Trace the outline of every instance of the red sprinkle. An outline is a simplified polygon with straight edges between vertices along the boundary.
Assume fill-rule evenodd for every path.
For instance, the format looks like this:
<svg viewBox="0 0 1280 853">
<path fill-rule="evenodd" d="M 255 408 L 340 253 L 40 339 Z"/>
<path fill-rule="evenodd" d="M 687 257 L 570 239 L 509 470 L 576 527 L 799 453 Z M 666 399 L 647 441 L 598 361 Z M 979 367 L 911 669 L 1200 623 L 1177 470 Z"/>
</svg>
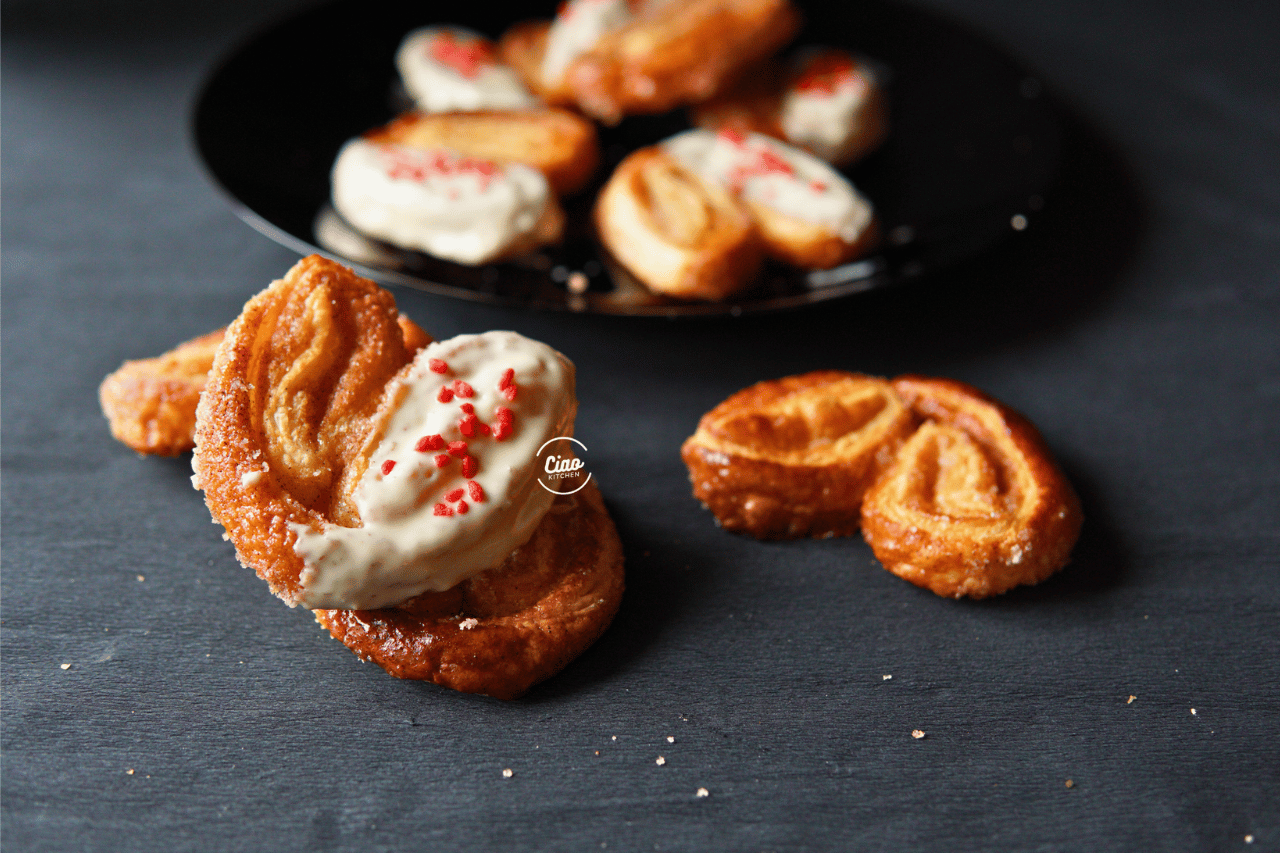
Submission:
<svg viewBox="0 0 1280 853">
<path fill-rule="evenodd" d="M 815 180 L 811 182 L 810 186 L 813 191 L 817 193 L 821 193 L 825 191 L 827 187 L 826 184 L 820 181 Z"/>
<path fill-rule="evenodd" d="M 513 420 L 513 411 L 506 407 L 500 406 L 496 408 L 495 413 L 496 420 L 499 422 L 511 423 Z"/>
<path fill-rule="evenodd" d="M 460 409 L 467 414 L 474 414 L 474 406 L 469 403 L 464 403 L 460 405 Z"/>
<path fill-rule="evenodd" d="M 451 516 L 454 514 L 454 510 L 444 503 L 438 503 L 434 506 L 433 515 L 438 516 Z"/>
<path fill-rule="evenodd" d="M 503 390 L 510 386 L 514 383 L 514 369 L 508 367 L 504 372 L 498 385 L 498 390 Z"/>
<path fill-rule="evenodd" d="M 447 373 L 449 368 L 446 362 L 437 358 L 431 358 L 428 363 L 429 369 L 433 372 L 439 374 Z"/>
<path fill-rule="evenodd" d="M 741 145 L 745 143 L 745 137 L 741 131 L 732 127 L 725 127 L 718 132 L 718 136 L 725 141 L 735 145 Z"/>
<path fill-rule="evenodd" d="M 438 434 L 421 437 L 415 445 L 415 449 L 419 452 L 426 452 L 439 450 L 443 448 L 445 444 L 443 438 Z"/>
<path fill-rule="evenodd" d="M 456 380 L 453 384 L 453 391 L 459 398 L 469 398 L 474 396 L 474 389 L 467 383 L 461 380 Z"/>
<path fill-rule="evenodd" d="M 434 457 L 434 463 L 439 468 L 443 468 L 451 462 L 451 457 L 446 454 L 439 454 Z"/>
<path fill-rule="evenodd" d="M 514 430 L 511 422 L 499 420 L 492 428 L 492 435 L 495 441 L 502 441 L 511 436 Z"/>
<path fill-rule="evenodd" d="M 517 396 L 517 386 L 513 384 L 500 391 L 501 395 L 509 402 L 513 402 Z"/>
<path fill-rule="evenodd" d="M 474 477 L 478 470 L 478 463 L 474 457 L 467 455 L 462 458 L 462 475 L 466 478 L 470 478 Z"/>
<path fill-rule="evenodd" d="M 466 455 L 467 447 L 467 442 L 463 441 L 456 441 L 454 442 L 450 442 L 447 446 L 447 450 L 450 455 L 457 458 L 461 458 Z"/>
<path fill-rule="evenodd" d="M 435 37 L 430 44 L 431 55 L 439 62 L 452 68 L 462 76 L 469 79 L 477 77 L 484 66 L 493 62 L 493 49 L 486 41 L 478 39 L 458 40 L 451 32 L 443 32 Z"/>
<path fill-rule="evenodd" d="M 460 431 L 462 435 L 468 438 L 472 438 L 476 436 L 478 420 L 474 414 L 468 414 L 459 420 L 458 425 Z"/>
<path fill-rule="evenodd" d="M 456 488 L 446 493 L 444 497 L 447 502 L 454 503 L 461 500 L 464 495 L 464 488 Z"/>
<path fill-rule="evenodd" d="M 387 459 L 389 460 L 384 461 L 381 467 L 381 473 L 385 476 L 390 474 L 396 465 L 395 460 Z"/>
<path fill-rule="evenodd" d="M 437 397 L 437 400 L 442 403 L 448 403 L 452 401 L 454 396 L 453 391 L 446 387 L 442 387 Z"/>
<path fill-rule="evenodd" d="M 479 483 L 473 480 L 468 480 L 467 485 L 468 493 L 473 501 L 478 503 L 483 501 L 485 496 L 484 490 Z"/>
<path fill-rule="evenodd" d="M 490 425 L 477 421 L 475 425 L 475 429 L 481 436 L 488 436 L 491 431 Z"/>
<path fill-rule="evenodd" d="M 456 510 L 458 514 L 466 514 L 469 510 L 469 505 L 464 501 L 460 501 L 457 505 Z"/>
</svg>

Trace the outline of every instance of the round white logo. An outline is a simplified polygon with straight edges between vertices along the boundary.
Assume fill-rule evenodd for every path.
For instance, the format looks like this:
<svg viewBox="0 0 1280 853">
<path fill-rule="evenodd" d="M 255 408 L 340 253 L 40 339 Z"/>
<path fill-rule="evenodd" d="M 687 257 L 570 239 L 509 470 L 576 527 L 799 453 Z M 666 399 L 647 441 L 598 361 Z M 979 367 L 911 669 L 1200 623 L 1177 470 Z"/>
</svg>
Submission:
<svg viewBox="0 0 1280 853">
<path fill-rule="evenodd" d="M 539 464 L 539 484 L 550 493 L 557 494 L 572 494 L 584 488 L 591 478 L 580 455 L 588 450 L 583 443 L 572 437 L 557 437 L 549 440 L 540 447 L 537 453 Z M 581 452 L 576 451 L 573 445 L 577 445 Z"/>
</svg>

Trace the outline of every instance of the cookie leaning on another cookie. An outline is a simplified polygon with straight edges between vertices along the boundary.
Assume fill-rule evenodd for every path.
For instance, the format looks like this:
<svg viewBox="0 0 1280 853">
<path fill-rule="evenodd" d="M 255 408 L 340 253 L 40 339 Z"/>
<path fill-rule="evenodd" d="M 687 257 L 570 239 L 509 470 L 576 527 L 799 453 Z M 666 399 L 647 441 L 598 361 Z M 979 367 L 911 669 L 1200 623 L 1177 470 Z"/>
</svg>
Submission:
<svg viewBox="0 0 1280 853">
<path fill-rule="evenodd" d="M 617 610 L 623 588 L 621 550 L 616 531 L 597 496 L 558 500 L 540 482 L 537 452 L 550 438 L 571 436 L 576 405 L 573 364 L 549 347 L 509 331 L 462 335 L 413 353 L 401 341 L 394 300 L 387 291 L 328 260 L 311 255 L 252 300 L 225 333 L 197 412 L 196 483 L 245 565 L 256 571 L 284 601 L 316 610 L 323 624 L 364 658 L 376 660 L 394 674 L 510 699 L 560 668 L 598 637 Z M 395 630 L 370 633 L 372 625 L 395 624 Z"/>
<path fill-rule="evenodd" d="M 1078 499 L 1031 422 L 968 385 L 949 380 L 907 376 L 888 382 L 873 377 L 827 371 L 760 383 L 730 397 L 702 418 L 697 431 L 681 448 L 697 496 L 725 528 L 765 539 L 815 535 L 851 535 L 859 529 L 887 570 L 945 597 L 987 598 L 1019 585 L 1038 583 L 1065 566 L 1083 523 Z"/>
</svg>

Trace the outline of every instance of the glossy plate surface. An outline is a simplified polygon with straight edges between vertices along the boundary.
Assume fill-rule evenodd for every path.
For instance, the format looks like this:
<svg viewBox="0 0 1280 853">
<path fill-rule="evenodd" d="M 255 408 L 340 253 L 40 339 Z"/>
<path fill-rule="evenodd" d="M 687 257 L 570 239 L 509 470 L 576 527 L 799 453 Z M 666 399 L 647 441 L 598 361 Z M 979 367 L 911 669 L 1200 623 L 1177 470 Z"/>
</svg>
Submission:
<svg viewBox="0 0 1280 853">
<path fill-rule="evenodd" d="M 496 37 L 510 24 L 528 17 L 550 17 L 551 8 L 520 12 L 491 4 L 385 4 L 339 0 L 292 17 L 250 40 L 213 70 L 194 109 L 194 140 L 210 174 L 232 200 L 238 215 L 261 233 L 302 254 L 319 250 L 386 284 L 412 287 L 447 296 L 525 307 L 609 314 L 675 316 L 778 310 L 855 294 L 936 272 L 994 247 L 1036 214 L 1057 170 L 1060 152 L 1059 121 L 1037 78 L 984 39 L 933 13 L 886 0 L 809 4 L 798 44 L 833 44 L 867 56 L 886 70 L 892 113 L 890 137 L 879 150 L 845 172 L 876 207 L 886 238 L 878 254 L 833 270 L 812 272 L 772 264 L 754 288 L 725 303 L 693 303 L 654 295 L 608 261 L 591 236 L 588 215 L 597 188 L 626 153 L 688 127 L 683 112 L 625 119 L 618 127 L 600 129 L 605 161 L 594 185 L 564 203 L 570 216 L 564 243 L 510 262 L 471 268 L 367 239 L 352 231 L 329 207 L 329 170 L 342 142 L 390 119 L 407 104 L 393 65 L 393 55 L 405 32 L 433 23 L 457 23 Z"/>
</svg>

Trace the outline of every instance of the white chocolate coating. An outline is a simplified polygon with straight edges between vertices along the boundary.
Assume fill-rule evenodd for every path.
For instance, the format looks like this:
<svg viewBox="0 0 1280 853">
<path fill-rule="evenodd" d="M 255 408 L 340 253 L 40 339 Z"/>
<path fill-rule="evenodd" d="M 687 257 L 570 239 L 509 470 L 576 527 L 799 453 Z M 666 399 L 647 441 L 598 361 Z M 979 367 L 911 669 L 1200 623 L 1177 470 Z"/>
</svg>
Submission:
<svg viewBox="0 0 1280 853">
<path fill-rule="evenodd" d="M 541 69 L 542 78 L 545 84 L 553 87 L 558 83 L 573 60 L 590 49 L 607 33 L 627 25 L 633 17 L 627 0 L 568 0 L 561 12 L 556 16 L 550 28 Z"/>
<path fill-rule="evenodd" d="M 406 90 L 421 111 L 429 113 L 494 109 L 518 109 L 534 107 L 538 102 L 526 89 L 515 70 L 486 57 L 462 66 L 442 61 L 435 46 L 439 38 L 452 39 L 455 43 L 480 45 L 479 54 L 491 52 L 490 42 L 478 33 L 461 27 L 441 26 L 417 29 L 406 35 L 397 52 L 395 61 Z"/>
<path fill-rule="evenodd" d="M 571 436 L 576 408 L 573 364 L 556 350 L 512 332 L 498 331 L 435 342 L 420 352 L 395 389 L 401 396 L 352 495 L 363 525 L 356 528 L 329 526 L 317 533 L 298 523 L 289 526 L 298 535 L 294 549 L 304 560 L 299 601 L 306 607 L 370 609 L 394 605 L 427 591 L 442 591 L 501 562 L 531 536 L 555 498 L 539 482 L 538 449 L 552 437 Z M 499 405 L 513 413 L 513 432 L 500 442 L 491 435 L 464 436 L 459 427 L 463 403 L 470 404 L 481 421 L 491 423 Z M 478 466 L 470 477 L 464 476 L 462 460 L 442 449 L 416 450 L 419 439 L 435 434 L 447 442 L 465 441 Z M 439 402 L 439 390 L 460 380 L 470 384 L 475 396 Z M 499 389 L 505 370 L 514 369 L 515 400 L 507 400 Z M 432 359 L 444 360 L 449 369 L 444 375 L 430 370 Z M 484 498 L 475 501 L 468 481 L 480 484 Z M 450 457 L 443 467 L 436 466 L 437 454 Z M 461 500 L 448 501 L 448 494 L 462 490 Z M 452 514 L 439 515 L 436 507 L 442 503 Z"/>
<path fill-rule="evenodd" d="M 839 77 L 830 91 L 819 88 L 801 88 L 793 85 L 784 93 L 780 117 L 781 129 L 790 143 L 807 148 L 826 160 L 835 159 L 842 155 L 849 142 L 862 128 L 863 113 L 868 104 L 873 87 L 861 67 L 855 67 L 846 74 Z"/>
<path fill-rule="evenodd" d="M 664 151 L 690 170 L 707 180 L 722 184 L 744 200 L 755 202 L 792 218 L 818 225 L 839 236 L 846 243 L 854 243 L 871 223 L 873 214 L 870 203 L 834 168 L 809 153 L 761 134 L 751 133 L 736 137 L 732 134 L 718 134 L 709 130 L 695 129 L 675 135 L 662 143 Z"/>
<path fill-rule="evenodd" d="M 349 141 L 339 154 L 332 171 L 332 201 L 338 213 L 361 232 L 387 242 L 465 264 L 482 264 L 499 256 L 536 228 L 551 197 L 546 179 L 538 170 L 519 164 L 498 165 L 443 151 L 425 152 L 400 146 L 379 144 L 359 138 Z"/>
</svg>

